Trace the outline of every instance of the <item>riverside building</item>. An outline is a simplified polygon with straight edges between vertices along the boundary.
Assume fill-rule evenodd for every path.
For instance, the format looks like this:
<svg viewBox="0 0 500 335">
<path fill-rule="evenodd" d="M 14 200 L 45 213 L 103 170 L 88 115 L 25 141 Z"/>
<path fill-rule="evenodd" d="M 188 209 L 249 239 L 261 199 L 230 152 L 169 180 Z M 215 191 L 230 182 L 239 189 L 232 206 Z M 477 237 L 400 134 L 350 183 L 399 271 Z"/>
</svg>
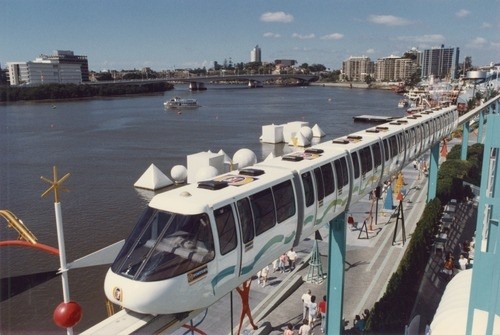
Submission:
<svg viewBox="0 0 500 335">
<path fill-rule="evenodd" d="M 33 61 L 23 62 L 8 62 L 7 65 L 10 85 L 14 86 L 19 85 L 35 86 L 39 85 L 56 83 L 61 84 L 79 84 L 83 81 L 88 81 L 88 62 L 86 56 L 75 56 L 72 51 L 64 51 L 58 50 L 52 56 L 42 55 Z"/>
<path fill-rule="evenodd" d="M 259 62 L 259 64 L 262 60 L 261 59 L 261 50 L 259 46 L 257 44 L 254 49 L 251 51 L 250 58 L 251 62 Z"/>
<path fill-rule="evenodd" d="M 418 54 L 418 62 L 421 66 L 422 70 L 421 78 L 430 78 L 432 75 L 436 78 L 442 78 L 457 79 L 458 75 L 459 47 L 452 47 L 446 48 L 442 45 L 438 48 L 427 49 Z"/>
</svg>

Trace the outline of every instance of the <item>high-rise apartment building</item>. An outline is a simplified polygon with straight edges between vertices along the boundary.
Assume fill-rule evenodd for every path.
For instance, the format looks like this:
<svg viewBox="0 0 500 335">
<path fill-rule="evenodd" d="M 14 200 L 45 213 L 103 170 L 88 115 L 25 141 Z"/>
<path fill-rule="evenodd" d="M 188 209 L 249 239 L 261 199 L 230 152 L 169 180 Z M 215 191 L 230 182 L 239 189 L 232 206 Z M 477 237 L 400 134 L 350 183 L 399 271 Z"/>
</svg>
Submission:
<svg viewBox="0 0 500 335">
<path fill-rule="evenodd" d="M 342 66 L 342 70 L 343 74 L 347 77 L 347 80 L 356 82 L 357 81 L 364 81 L 367 75 L 373 75 L 374 71 L 374 64 L 369 57 L 364 56 L 358 57 L 353 57 L 351 56 L 348 60 L 343 62 Z"/>
<path fill-rule="evenodd" d="M 434 48 L 425 50 L 419 54 L 419 58 L 418 60 L 422 70 L 421 77 L 423 78 L 427 78 L 431 77 L 445 79 L 443 78 L 456 79 L 458 74 L 459 48 L 455 47 L 446 48 L 442 44 L 440 48 Z"/>
<path fill-rule="evenodd" d="M 250 57 L 250 61 L 253 62 L 262 62 L 261 55 L 261 50 L 257 44 L 254 49 L 251 52 Z"/>
<path fill-rule="evenodd" d="M 375 79 L 378 81 L 383 81 L 387 82 L 396 81 L 403 81 L 408 78 L 416 71 L 417 67 L 417 63 L 411 59 L 391 55 L 391 56 L 384 58 L 378 59 L 375 64 Z"/>
</svg>

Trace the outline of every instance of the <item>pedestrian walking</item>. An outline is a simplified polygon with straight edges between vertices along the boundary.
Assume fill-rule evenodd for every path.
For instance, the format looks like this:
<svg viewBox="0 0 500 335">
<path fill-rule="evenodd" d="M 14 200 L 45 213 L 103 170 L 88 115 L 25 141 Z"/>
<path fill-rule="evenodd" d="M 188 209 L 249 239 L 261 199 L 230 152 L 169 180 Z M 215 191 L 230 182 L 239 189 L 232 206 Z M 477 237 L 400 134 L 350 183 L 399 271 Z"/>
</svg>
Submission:
<svg viewBox="0 0 500 335">
<path fill-rule="evenodd" d="M 288 323 L 285 330 L 284 331 L 283 335 L 295 335 L 295 332 L 293 331 L 293 327 L 291 323 Z"/>
<path fill-rule="evenodd" d="M 285 252 L 280 256 L 279 261 L 279 268 L 281 273 L 282 273 L 286 270 L 286 266 L 288 263 L 288 258 Z"/>
<path fill-rule="evenodd" d="M 269 271 L 269 266 L 265 266 L 261 271 L 261 275 L 262 287 L 265 287 L 267 283 Z"/>
<path fill-rule="evenodd" d="M 309 320 L 305 319 L 303 320 L 303 324 L 299 329 L 298 335 L 311 335 L 311 328 L 308 323 L 308 321 Z"/>
<path fill-rule="evenodd" d="M 321 319 L 321 331 L 323 334 L 325 329 L 326 323 L 326 316 L 327 302 L 327 298 L 325 294 L 323 297 L 323 300 L 319 302 L 318 307 Z"/>
<path fill-rule="evenodd" d="M 272 263 L 273 268 L 273 272 L 274 272 L 278 271 L 279 267 L 278 266 L 279 262 L 279 258 L 275 259 Z"/>
<path fill-rule="evenodd" d="M 311 300 L 308 307 L 308 317 L 309 325 L 311 328 L 312 330 L 314 327 L 314 322 L 315 322 L 318 315 L 318 309 L 316 301 L 316 296 L 312 295 L 310 300 Z"/>
<path fill-rule="evenodd" d="M 287 253 L 287 255 L 289 262 L 288 261 L 290 271 L 294 270 L 295 268 L 297 256 L 297 254 L 292 247 Z"/>
<path fill-rule="evenodd" d="M 308 311 L 309 305 L 311 301 L 311 290 L 309 289 L 302 295 L 301 299 L 303 303 L 303 319 L 307 319 L 308 315 Z"/>
</svg>

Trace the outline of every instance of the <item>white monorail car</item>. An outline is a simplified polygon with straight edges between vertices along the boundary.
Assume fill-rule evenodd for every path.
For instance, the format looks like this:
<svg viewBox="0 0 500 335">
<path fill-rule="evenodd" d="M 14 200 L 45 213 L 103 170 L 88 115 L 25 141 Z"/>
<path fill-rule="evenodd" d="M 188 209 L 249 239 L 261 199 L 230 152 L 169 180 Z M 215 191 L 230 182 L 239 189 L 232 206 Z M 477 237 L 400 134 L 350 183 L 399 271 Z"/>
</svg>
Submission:
<svg viewBox="0 0 500 335">
<path fill-rule="evenodd" d="M 346 210 L 351 202 L 355 202 L 393 175 L 457 127 L 458 117 L 455 107 L 427 111 L 319 144 L 300 152 L 296 152 L 259 163 L 253 166 L 221 175 L 210 180 L 177 188 L 155 196 L 138 222 L 106 275 L 104 289 L 109 300 L 128 309 L 145 314 L 173 314 L 208 307 L 289 249 Z"/>
</svg>

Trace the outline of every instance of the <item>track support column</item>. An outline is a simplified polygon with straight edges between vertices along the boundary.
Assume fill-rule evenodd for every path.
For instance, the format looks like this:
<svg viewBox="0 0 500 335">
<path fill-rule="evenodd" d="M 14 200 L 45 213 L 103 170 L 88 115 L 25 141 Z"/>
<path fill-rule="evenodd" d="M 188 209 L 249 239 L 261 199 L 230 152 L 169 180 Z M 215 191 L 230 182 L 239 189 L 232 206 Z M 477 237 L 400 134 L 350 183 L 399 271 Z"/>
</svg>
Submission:
<svg viewBox="0 0 500 335">
<path fill-rule="evenodd" d="M 500 223 L 500 167 L 499 163 L 500 149 L 500 139 L 497 135 L 500 128 L 500 114 L 489 114 L 483 156 L 479 203 L 477 209 L 475 252 L 467 316 L 466 334 L 494 334 L 496 321 L 500 308 Z"/>
<path fill-rule="evenodd" d="M 436 197 L 437 187 L 437 173 L 439 168 L 438 163 L 439 165 L 439 149 L 440 143 L 438 142 L 432 146 L 430 150 L 430 161 L 428 175 L 428 182 L 427 199 L 428 203 Z"/>
<path fill-rule="evenodd" d="M 334 335 L 343 333 L 344 326 L 343 321 L 343 304 L 344 282 L 344 267 L 346 251 L 346 211 L 334 218 L 329 224 L 329 244 L 328 267 L 327 298 L 328 303 L 326 317 L 326 333 Z"/>
<path fill-rule="evenodd" d="M 463 124 L 462 144 L 461 151 L 461 160 L 466 160 L 467 158 L 468 142 L 469 138 L 470 126 L 468 121 Z"/>
<path fill-rule="evenodd" d="M 484 118 L 484 110 L 481 110 L 479 113 L 479 120 L 477 136 L 477 143 L 483 143 L 483 134 Z M 493 106 L 491 105 L 488 107 L 490 108 Z"/>
</svg>

